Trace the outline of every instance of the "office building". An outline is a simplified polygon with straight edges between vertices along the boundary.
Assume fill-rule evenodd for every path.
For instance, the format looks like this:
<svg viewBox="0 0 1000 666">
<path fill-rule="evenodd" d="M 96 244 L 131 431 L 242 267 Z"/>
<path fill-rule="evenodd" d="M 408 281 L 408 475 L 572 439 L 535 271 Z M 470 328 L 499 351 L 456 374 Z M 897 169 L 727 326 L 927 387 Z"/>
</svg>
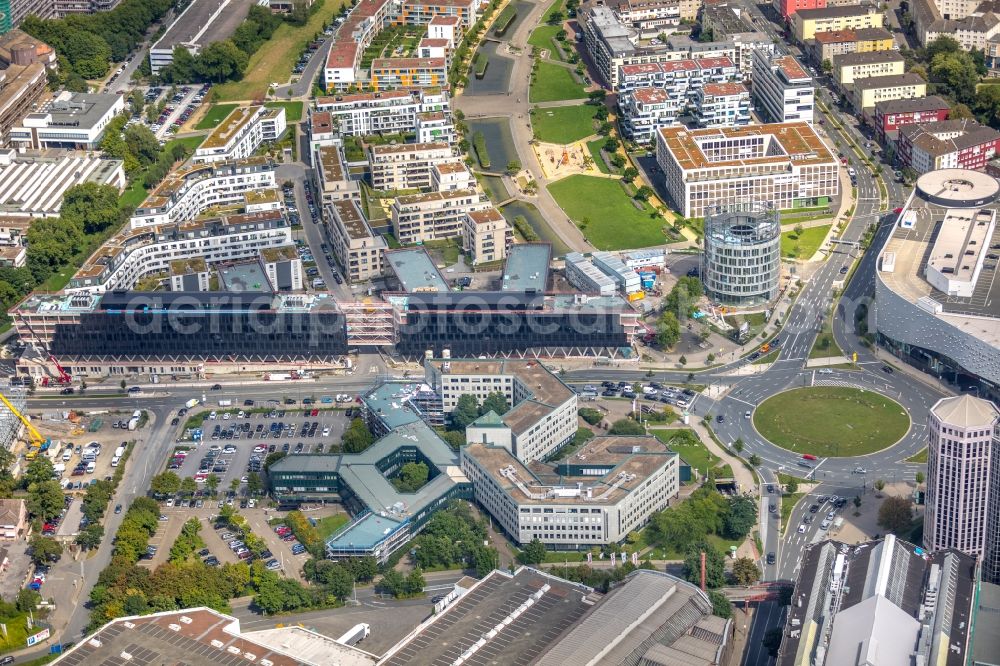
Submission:
<svg viewBox="0 0 1000 666">
<path fill-rule="evenodd" d="M 861 112 L 867 120 L 873 116 L 875 107 L 880 102 L 903 99 L 925 97 L 927 92 L 927 82 L 918 74 L 910 73 L 896 75 L 876 76 L 856 80 L 853 85 L 852 101 L 855 111 Z"/>
<path fill-rule="evenodd" d="M 566 280 L 577 289 L 585 293 L 598 294 L 605 296 L 615 295 L 617 289 L 615 280 L 600 269 L 591 261 L 578 252 L 571 252 L 564 257 Z"/>
<path fill-rule="evenodd" d="M 432 88 L 437 89 L 448 86 L 448 61 L 444 58 L 377 58 L 371 63 L 369 85 L 374 90 L 388 90 L 398 88 Z"/>
<path fill-rule="evenodd" d="M 737 127 L 749 124 L 751 117 L 751 97 L 750 92 L 743 83 L 708 83 L 695 93 L 694 102 L 698 124 L 702 127 Z"/>
<path fill-rule="evenodd" d="M 926 509 L 924 516 L 923 544 L 930 551 L 953 549 L 982 558 L 988 546 L 986 537 L 987 517 L 991 491 L 995 491 L 996 481 L 991 476 L 992 459 L 1000 453 L 1000 411 L 992 402 L 967 395 L 940 399 L 930 410 L 928 418 L 928 447 Z"/>
<path fill-rule="evenodd" d="M 64 92 L 37 110 L 26 115 L 18 126 L 11 128 L 8 136 L 11 144 L 16 147 L 30 149 L 56 149 L 97 150 L 107 125 L 124 109 L 124 96 L 111 94 L 89 94 Z"/>
<path fill-rule="evenodd" d="M 874 125 L 879 142 L 885 147 L 894 147 L 898 137 L 898 130 L 905 125 L 928 123 L 937 123 L 947 119 L 950 111 L 950 106 L 947 101 L 937 96 L 886 101 L 875 104 Z"/>
<path fill-rule="evenodd" d="M 192 160 L 197 163 L 204 163 L 244 159 L 251 157 L 263 143 L 276 141 L 286 130 L 285 109 L 281 107 L 250 106 L 236 108 L 218 125 L 209 134 L 195 150 Z"/>
<path fill-rule="evenodd" d="M 901 165 L 911 168 L 919 174 L 941 169 L 962 169 L 981 170 L 995 156 L 1000 148 L 1000 132 L 971 119 L 965 119 L 906 125 L 900 129 L 897 144 L 897 157 Z"/>
<path fill-rule="evenodd" d="M 892 34 L 884 28 L 863 28 L 817 32 L 812 39 L 806 43 L 806 49 L 815 64 L 821 66 L 824 61 L 832 61 L 834 56 L 848 53 L 886 51 L 891 50 L 894 44 Z"/>
<path fill-rule="evenodd" d="M 274 189 L 276 184 L 274 163 L 263 157 L 253 157 L 245 160 L 199 164 L 183 167 L 168 174 L 135 210 L 130 220 L 130 227 L 136 228 L 182 222 L 194 219 L 209 208 L 228 206 L 245 203 L 247 194 Z"/>
<path fill-rule="evenodd" d="M 666 188 L 675 208 L 685 217 L 704 217 L 706 211 L 713 206 L 736 204 L 748 200 L 768 202 L 778 210 L 809 206 L 824 205 L 839 192 L 839 162 L 809 123 L 795 122 L 742 127 L 689 130 L 678 127 L 662 128 L 657 135 L 657 162 L 665 176 Z"/>
<path fill-rule="evenodd" d="M 65 292 L 72 294 L 82 292 L 98 294 L 108 291 L 133 289 L 141 280 L 151 277 L 167 278 L 173 264 L 190 260 L 202 260 L 209 264 L 255 258 L 266 249 L 293 246 L 290 226 L 281 211 L 236 214 L 152 227 L 128 228 L 110 239 L 95 252 L 70 280 Z M 301 289 L 301 278 L 293 281 L 290 277 L 277 286 L 283 290 Z M 296 256 L 290 267 L 301 272 L 301 264 Z"/>
<path fill-rule="evenodd" d="M 753 55 L 754 62 L 752 79 L 753 96 L 757 110 L 766 121 L 779 123 L 798 121 L 813 123 L 815 105 L 813 81 L 801 65 L 794 57 L 787 55 L 775 55 L 758 49 Z"/>
<path fill-rule="evenodd" d="M 876 286 L 878 316 L 870 321 L 871 330 L 876 332 L 878 344 L 901 360 L 932 376 L 963 390 L 978 390 L 979 395 L 995 402 L 1000 401 L 1000 356 L 995 352 L 1000 345 L 1000 315 L 995 306 L 1000 295 L 991 269 L 985 269 L 985 248 L 970 246 L 972 256 L 963 250 L 958 258 L 944 258 L 942 250 L 957 236 L 962 244 L 961 229 L 969 229 L 969 219 L 976 218 L 975 232 L 980 233 L 979 220 L 995 226 L 1000 186 L 991 175 L 959 168 L 928 172 L 919 178 L 912 194 L 900 213 L 896 227 L 880 250 Z M 950 295 L 938 287 L 953 284 L 955 289 L 967 293 L 972 282 L 973 297 Z M 932 254 L 942 256 L 935 267 L 929 265 Z M 938 239 L 942 234 L 946 237 L 938 248 Z"/>
<path fill-rule="evenodd" d="M 490 201 L 476 190 L 466 189 L 450 191 L 398 196 L 390 208 L 390 217 L 394 236 L 402 244 L 407 244 L 452 238 L 461 236 L 467 213 L 487 210 L 493 207 Z"/>
<path fill-rule="evenodd" d="M 779 296 L 781 227 L 776 210 L 761 202 L 745 202 L 711 208 L 706 211 L 704 226 L 705 232 L 701 274 L 706 294 L 714 303 L 730 306 L 748 306 L 769 303 Z"/>
<path fill-rule="evenodd" d="M 832 58 L 832 75 L 842 90 L 850 90 L 850 86 L 857 80 L 877 76 L 902 75 L 904 71 L 904 58 L 897 51 L 888 51 L 856 52 L 837 55 Z"/>
<path fill-rule="evenodd" d="M 514 241 L 513 230 L 501 213 L 493 207 L 484 210 L 472 211 L 466 214 L 462 236 L 464 250 L 474 266 L 485 263 L 501 261 L 505 258 L 507 249 Z"/>
<path fill-rule="evenodd" d="M 383 270 L 383 254 L 387 247 L 384 237 L 373 232 L 356 199 L 332 201 L 328 206 L 325 218 L 328 223 L 333 254 L 348 281 L 352 283 L 363 282 L 382 275 Z"/>
<path fill-rule="evenodd" d="M 101 185 L 110 185 L 120 192 L 127 185 L 122 160 L 104 159 L 81 153 L 59 151 L 25 153 L 9 150 L 0 152 L 0 217 L 54 217 L 59 214 L 66 191 L 76 185 L 91 182 Z"/>
<path fill-rule="evenodd" d="M 830 6 L 823 8 L 797 10 L 791 18 L 792 34 L 799 43 L 804 44 L 809 40 L 814 39 L 816 33 L 823 32 L 868 28 L 883 28 L 883 14 L 873 5 L 856 4 L 858 5 Z"/>
<path fill-rule="evenodd" d="M 15 29 L 0 36 L 0 63 L 3 67 L 0 71 L 0 148 L 11 147 L 10 130 L 17 126 L 27 114 L 34 110 L 46 87 L 48 69 L 56 69 L 56 55 L 52 47 L 28 35 L 21 30 Z"/>
<path fill-rule="evenodd" d="M 174 50 L 179 47 L 188 51 L 193 57 L 209 44 L 223 41 L 231 37 L 248 14 L 250 7 L 258 3 L 254 0 L 233 0 L 221 3 L 210 0 L 192 0 L 174 19 L 160 38 L 153 43 L 149 51 L 149 59 L 151 70 L 154 75 L 173 62 Z"/>
<path fill-rule="evenodd" d="M 652 436 L 605 436 L 593 438 L 574 454 L 550 465 L 535 463 L 529 467 L 511 453 L 508 442 L 510 431 L 492 412 L 469 426 L 470 443 L 461 449 L 462 471 L 472 484 L 476 501 L 493 516 L 498 526 L 518 544 L 526 545 L 536 538 L 552 549 L 588 549 L 598 544 L 621 543 L 631 531 L 642 528 L 652 513 L 666 508 L 679 491 L 678 455 Z"/>
<path fill-rule="evenodd" d="M 889 534 L 883 540 L 853 545 L 827 540 L 807 546 L 802 557 L 777 659 L 777 666 L 838 666 L 842 664 L 939 664 L 943 666 L 963 666 L 967 663 L 971 616 L 974 605 L 977 566 L 974 558 L 951 549 L 928 553 Z"/>
<path fill-rule="evenodd" d="M 432 143 L 370 145 L 368 151 L 368 162 L 370 167 L 372 187 L 377 190 L 388 191 L 411 189 L 425 189 L 431 187 L 433 166 L 441 164 L 461 164 L 461 157 L 457 155 L 449 143 L 437 141 Z"/>
<path fill-rule="evenodd" d="M 362 136 L 372 134 L 389 134 L 413 132 L 417 129 L 419 115 L 427 113 L 441 112 L 450 119 L 450 95 L 444 90 L 423 89 L 415 91 L 399 90 L 387 90 L 379 92 L 345 94 L 319 98 L 316 102 L 316 110 L 328 112 L 342 135 Z"/>
</svg>

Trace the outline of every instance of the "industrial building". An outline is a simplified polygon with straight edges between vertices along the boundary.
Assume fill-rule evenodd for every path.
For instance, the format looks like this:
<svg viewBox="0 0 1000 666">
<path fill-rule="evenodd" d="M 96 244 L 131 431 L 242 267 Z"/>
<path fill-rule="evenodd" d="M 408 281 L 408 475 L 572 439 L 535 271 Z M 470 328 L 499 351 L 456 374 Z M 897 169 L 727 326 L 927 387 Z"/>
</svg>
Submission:
<svg viewBox="0 0 1000 666">
<path fill-rule="evenodd" d="M 619 292 L 626 295 L 640 291 L 640 277 L 635 271 L 624 264 L 619 257 L 609 252 L 600 251 L 592 253 L 591 258 L 595 266 L 609 276 L 614 281 Z"/>
<path fill-rule="evenodd" d="M 196 163 L 207 163 L 251 158 L 263 143 L 276 141 L 286 130 L 285 109 L 282 107 L 250 106 L 236 108 L 220 123 L 215 127 L 195 150 L 192 160 Z"/>
<path fill-rule="evenodd" d="M 98 158 L 85 153 L 59 151 L 22 153 L 11 150 L 0 153 L 0 215 L 14 217 L 56 217 L 61 209 L 65 192 L 73 186 L 89 182 L 115 187 L 119 192 L 127 186 L 122 160 Z"/>
<path fill-rule="evenodd" d="M 883 539 L 853 545 L 827 540 L 807 546 L 802 557 L 777 660 L 778 666 L 838 666 L 842 664 L 894 664 L 917 663 L 963 666 L 967 664 L 970 625 L 977 575 L 975 558 L 950 549 L 928 553 L 889 534 Z"/>
<path fill-rule="evenodd" d="M 991 247 L 1000 244 L 995 222 L 999 206 L 1000 186 L 991 175 L 963 169 L 946 169 L 922 175 L 898 217 L 895 228 L 880 250 L 876 284 L 878 316 L 869 323 L 880 345 L 894 355 L 932 376 L 966 390 L 978 390 L 981 397 L 1000 401 L 1000 323 L 994 261 L 985 259 Z M 994 229 L 981 245 L 969 232 L 979 234 L 985 228 Z"/>
<path fill-rule="evenodd" d="M 207 45 L 229 39 L 246 17 L 255 0 L 192 0 L 182 12 L 177 16 L 158 40 L 153 43 L 149 51 L 149 59 L 151 71 L 155 75 L 173 62 L 174 49 L 178 47 L 184 48 L 192 55 L 196 55 Z"/>
<path fill-rule="evenodd" d="M 756 107 L 763 117 L 770 122 L 785 122 L 798 121 L 813 122 L 815 109 L 815 97 L 813 80 L 795 58 L 789 55 L 776 55 L 763 50 L 754 50 L 753 55 L 753 96 Z"/>
<path fill-rule="evenodd" d="M 576 252 L 571 252 L 564 257 L 566 278 L 571 285 L 580 290 L 587 293 L 595 293 L 607 296 L 615 295 L 617 288 L 616 282 L 590 260 L 586 258 L 581 254 Z"/>
<path fill-rule="evenodd" d="M 25 116 L 19 125 L 10 129 L 9 140 L 15 147 L 31 149 L 52 149 L 97 150 L 107 125 L 124 110 L 124 96 L 104 93 L 98 94 L 63 92 L 51 101 Z"/>
<path fill-rule="evenodd" d="M 825 204 L 839 193 L 839 161 L 809 123 L 798 122 L 758 125 L 739 128 L 718 128 L 689 130 L 683 127 L 662 128 L 657 135 L 657 162 L 664 174 L 667 191 L 676 209 L 685 217 L 703 217 L 710 207 L 740 203 L 749 199 L 770 202 L 778 210 Z"/>
<path fill-rule="evenodd" d="M 723 305 L 746 306 L 770 303 L 779 296 L 781 224 L 776 210 L 760 202 L 745 202 L 710 208 L 706 211 L 704 223 L 704 250 L 701 266 L 701 275 L 706 294 L 712 301 Z"/>
</svg>

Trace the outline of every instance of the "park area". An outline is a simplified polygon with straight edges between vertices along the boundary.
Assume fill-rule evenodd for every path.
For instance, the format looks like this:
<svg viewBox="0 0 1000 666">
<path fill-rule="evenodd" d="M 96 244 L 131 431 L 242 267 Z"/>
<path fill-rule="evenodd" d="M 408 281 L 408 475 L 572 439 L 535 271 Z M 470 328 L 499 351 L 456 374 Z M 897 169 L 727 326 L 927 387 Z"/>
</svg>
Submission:
<svg viewBox="0 0 1000 666">
<path fill-rule="evenodd" d="M 548 62 L 540 61 L 532 77 L 529 98 L 530 102 L 535 103 L 579 99 L 585 99 L 587 94 L 583 86 L 575 80 L 571 70 L 566 67 Z"/>
<path fill-rule="evenodd" d="M 814 455 L 818 457 L 848 457 L 869 454 L 886 448 L 898 442 L 908 430 L 910 419 L 903 407 L 894 401 L 877 393 L 856 388 L 827 386 L 797 388 L 777 394 L 760 403 L 753 414 L 753 425 L 762 436 L 773 444 L 797 453 Z"/>
<path fill-rule="evenodd" d="M 380 32 L 362 54 L 361 69 L 369 69 L 373 60 L 377 58 L 398 57 L 410 57 L 415 55 L 421 38 L 426 34 L 426 25 L 401 25 L 388 27 Z"/>
<path fill-rule="evenodd" d="M 532 109 L 530 113 L 532 126 L 535 137 L 540 141 L 548 143 L 567 144 L 585 138 L 595 133 L 594 118 L 597 107 L 590 105 L 583 104 L 574 106 L 543 108 Z"/>
<path fill-rule="evenodd" d="M 727 464 L 721 464 L 721 459 L 707 449 L 696 434 L 691 429 L 654 429 L 650 432 L 673 451 L 695 471 L 702 476 L 707 476 L 710 469 L 714 469 L 716 478 L 728 478 L 732 476 L 732 468 Z"/>
<path fill-rule="evenodd" d="M 802 229 L 798 231 L 794 230 L 782 232 L 781 239 L 781 255 L 787 258 L 808 260 L 812 257 L 822 244 L 830 229 L 831 225 L 824 225 Z"/>
<path fill-rule="evenodd" d="M 593 176 L 573 175 L 549 185 L 548 190 L 566 214 L 576 223 L 590 243 L 599 250 L 618 250 L 663 245 L 667 240 L 663 232 L 664 220 L 648 203 L 637 201 L 629 197 L 618 180 Z"/>
<path fill-rule="evenodd" d="M 319 8 L 312 13 L 305 25 L 299 26 L 283 23 L 277 28 L 271 38 L 260 47 L 250 58 L 245 74 L 241 80 L 214 86 L 211 93 L 215 101 L 233 101 L 261 99 L 265 97 L 271 82 L 284 83 L 290 79 L 295 63 L 305 48 L 317 35 L 322 33 L 324 27 L 340 10 L 347 0 L 324 0 Z"/>
</svg>

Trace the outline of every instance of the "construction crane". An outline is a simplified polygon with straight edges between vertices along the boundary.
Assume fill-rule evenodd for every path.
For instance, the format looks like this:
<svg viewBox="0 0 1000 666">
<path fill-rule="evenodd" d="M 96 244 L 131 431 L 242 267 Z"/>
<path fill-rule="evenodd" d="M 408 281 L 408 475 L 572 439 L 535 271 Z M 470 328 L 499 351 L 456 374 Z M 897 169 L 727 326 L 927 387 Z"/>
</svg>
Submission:
<svg viewBox="0 0 1000 666">
<path fill-rule="evenodd" d="M 40 447 L 49 440 L 43 437 L 31 423 L 10 401 L 7 397 L 0 393 L 0 400 L 24 425 L 29 436 L 31 446 L 36 447 Z"/>
<path fill-rule="evenodd" d="M 25 325 L 38 345 L 42 349 L 54 366 L 58 374 L 56 381 L 61 385 L 67 385 L 71 383 L 72 379 L 71 375 L 61 366 L 49 350 L 48 347 L 42 339 L 32 328 L 29 321 L 24 317 L 19 318 Z M 49 377 L 42 377 L 42 385 L 46 387 L 49 383 Z"/>
</svg>

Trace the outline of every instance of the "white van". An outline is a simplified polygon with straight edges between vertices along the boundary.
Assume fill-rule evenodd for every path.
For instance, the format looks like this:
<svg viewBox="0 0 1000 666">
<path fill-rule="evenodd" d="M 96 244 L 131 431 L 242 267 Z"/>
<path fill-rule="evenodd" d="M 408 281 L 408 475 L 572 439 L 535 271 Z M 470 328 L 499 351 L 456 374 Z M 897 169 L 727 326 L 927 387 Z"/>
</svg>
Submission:
<svg viewBox="0 0 1000 666">
<path fill-rule="evenodd" d="M 828 519 L 824 519 L 820 524 L 820 528 L 823 530 L 827 530 L 832 522 Z"/>
<path fill-rule="evenodd" d="M 119 463 L 121 458 L 118 456 L 116 456 L 112 458 L 111 463 L 111 467 L 117 467 Z"/>
<path fill-rule="evenodd" d="M 93 460 L 87 464 L 86 473 L 89 474 L 93 474 L 96 468 L 96 464 Z"/>
<path fill-rule="evenodd" d="M 73 453 L 72 446 L 63 452 L 62 459 L 63 462 L 68 462 L 71 460 Z"/>
</svg>

